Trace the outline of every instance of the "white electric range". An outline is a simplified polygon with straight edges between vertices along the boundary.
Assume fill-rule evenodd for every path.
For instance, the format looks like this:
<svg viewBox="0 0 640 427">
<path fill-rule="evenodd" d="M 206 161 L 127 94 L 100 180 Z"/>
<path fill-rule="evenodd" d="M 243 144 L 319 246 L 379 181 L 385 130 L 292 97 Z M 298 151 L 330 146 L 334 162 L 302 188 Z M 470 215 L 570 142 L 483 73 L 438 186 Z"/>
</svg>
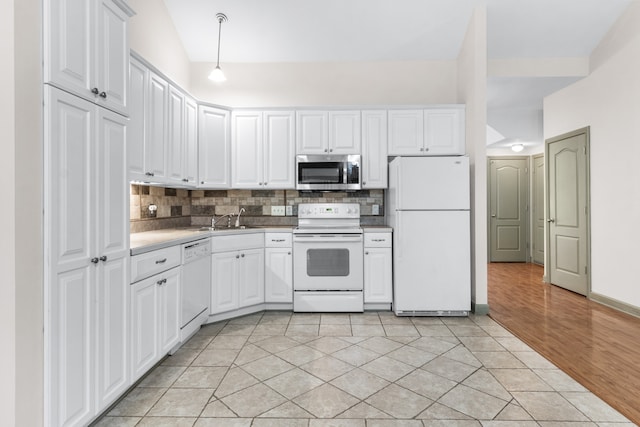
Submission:
<svg viewBox="0 0 640 427">
<path fill-rule="evenodd" d="M 363 231 L 360 227 L 360 205 L 348 203 L 316 204 L 299 204 L 298 209 L 298 227 L 293 230 L 294 298 L 293 311 L 298 312 L 362 312 L 364 308 L 363 295 Z"/>
</svg>

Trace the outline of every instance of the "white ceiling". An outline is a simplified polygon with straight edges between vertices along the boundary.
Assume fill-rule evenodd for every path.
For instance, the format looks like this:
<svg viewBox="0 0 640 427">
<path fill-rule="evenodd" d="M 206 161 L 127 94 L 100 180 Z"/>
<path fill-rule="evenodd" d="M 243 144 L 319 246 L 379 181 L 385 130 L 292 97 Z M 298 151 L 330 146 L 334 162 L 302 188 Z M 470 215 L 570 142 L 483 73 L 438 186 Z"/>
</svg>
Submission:
<svg viewBox="0 0 640 427">
<path fill-rule="evenodd" d="M 219 12 L 225 13 L 230 20 L 222 25 L 221 62 L 303 62 L 358 61 L 448 60 L 457 58 L 474 6 L 482 3 L 487 5 L 489 59 L 587 57 L 632 0 L 164 0 L 189 58 L 194 62 L 216 62 L 218 23 L 214 15 Z M 490 79 L 488 83 L 488 122 L 509 140 L 533 138 L 532 129 L 541 124 L 542 97 L 574 82 L 575 78 Z M 521 126 L 521 131 L 508 129 L 509 117 L 500 112 L 519 110 L 524 121 L 525 110 L 530 110 L 530 124 Z"/>
</svg>

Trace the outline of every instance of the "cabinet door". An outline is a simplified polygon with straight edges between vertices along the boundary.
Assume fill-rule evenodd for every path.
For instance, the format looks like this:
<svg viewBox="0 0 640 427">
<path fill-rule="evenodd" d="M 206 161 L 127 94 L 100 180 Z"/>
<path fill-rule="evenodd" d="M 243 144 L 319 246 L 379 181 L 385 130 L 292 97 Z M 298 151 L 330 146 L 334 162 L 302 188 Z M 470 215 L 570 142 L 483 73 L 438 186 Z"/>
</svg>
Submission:
<svg viewBox="0 0 640 427">
<path fill-rule="evenodd" d="M 241 250 L 240 257 L 238 278 L 239 298 L 239 307 L 244 307 L 264 303 L 264 249 Z"/>
<path fill-rule="evenodd" d="M 364 265 L 364 303 L 392 303 L 392 248 L 365 248 Z"/>
<path fill-rule="evenodd" d="M 97 308 L 96 335 L 97 339 L 96 356 L 96 405 L 98 411 L 105 408 L 118 398 L 130 386 L 129 375 L 129 361 L 130 353 L 128 337 L 130 332 L 129 313 L 129 289 L 127 264 L 128 256 L 112 259 L 110 258 L 101 265 L 98 271 L 99 275 L 97 282 Z"/>
<path fill-rule="evenodd" d="M 265 248 L 265 303 L 293 303 L 293 279 L 292 248 Z"/>
<path fill-rule="evenodd" d="M 136 283 L 130 286 L 131 292 L 131 358 L 132 370 L 131 381 L 134 382 L 150 369 L 160 358 L 159 331 L 160 331 L 159 316 L 158 284 L 159 276 L 153 276 Z"/>
<path fill-rule="evenodd" d="M 388 153 L 390 156 L 403 155 L 424 155 L 424 135 L 423 110 L 388 110 L 388 142 L 389 146 Z"/>
<path fill-rule="evenodd" d="M 262 112 L 232 112 L 232 188 L 261 188 L 264 182 L 263 177 L 263 155 L 262 132 Z"/>
<path fill-rule="evenodd" d="M 362 111 L 362 174 L 363 180 L 362 185 L 364 189 L 385 188 L 388 186 L 387 142 L 387 116 L 386 111 Z"/>
<path fill-rule="evenodd" d="M 184 176 L 183 181 L 190 186 L 195 186 L 197 181 L 198 154 L 197 115 L 197 105 L 194 99 L 187 97 L 185 99 L 185 143 L 184 145 L 185 151 L 183 155 L 184 164 L 183 168 L 184 172 Z"/>
<path fill-rule="evenodd" d="M 424 134 L 425 152 L 430 155 L 461 155 L 465 154 L 464 110 L 461 108 L 457 109 L 433 109 L 425 110 L 424 115 Z"/>
<path fill-rule="evenodd" d="M 88 99 L 93 99 L 94 95 L 90 91 L 96 84 L 91 77 L 92 67 L 93 40 L 92 31 L 94 12 L 94 1 L 80 0 L 46 0 L 43 5 L 44 29 L 44 66 L 45 73 L 44 80 Z"/>
<path fill-rule="evenodd" d="M 159 320 L 160 328 L 159 335 L 160 353 L 160 357 L 164 356 L 175 346 L 179 343 L 180 339 L 181 288 L 181 267 L 177 267 L 157 276 L 161 277 L 158 284 Z"/>
<path fill-rule="evenodd" d="M 360 111 L 331 111 L 329 114 L 329 152 L 333 154 L 360 154 L 361 150 L 361 118 Z"/>
<path fill-rule="evenodd" d="M 328 143 L 328 113 L 325 111 L 298 111 L 296 114 L 296 140 L 297 154 L 324 154 L 329 152 Z"/>
<path fill-rule="evenodd" d="M 95 231 L 92 225 L 95 188 L 91 188 L 95 171 L 90 165 L 94 154 L 94 112 L 96 107 L 90 103 L 60 90 L 49 87 L 45 92 L 45 216 L 48 231 L 45 235 L 46 263 L 50 268 L 46 277 L 45 298 L 47 306 L 45 327 L 47 352 L 48 392 L 48 405 L 50 412 L 47 416 L 56 425 L 86 424 L 94 412 L 93 393 L 93 344 L 94 328 L 92 307 L 95 299 L 95 282 L 97 266 L 90 259 L 96 255 L 93 240 Z"/>
<path fill-rule="evenodd" d="M 211 314 L 215 314 L 220 313 L 238 308 L 238 260 L 240 256 L 237 252 L 225 252 L 212 254 L 212 279 L 211 302 Z"/>
<path fill-rule="evenodd" d="M 164 182 L 166 177 L 167 137 L 167 116 L 168 94 L 169 87 L 167 82 L 155 73 L 149 72 L 149 81 L 146 116 L 147 123 L 145 147 L 145 162 L 147 179 L 159 182 Z"/>
<path fill-rule="evenodd" d="M 264 164 L 263 182 L 265 187 L 280 189 L 295 189 L 295 152 L 294 113 L 290 111 L 273 112 L 264 112 L 263 118 L 264 140 L 263 164 Z"/>
<path fill-rule="evenodd" d="M 127 155 L 130 180 L 141 181 L 145 180 L 145 124 L 146 98 L 148 83 L 149 72 L 145 66 L 135 59 L 131 57 L 130 64 L 129 89 L 129 119 L 127 149 Z"/>
<path fill-rule="evenodd" d="M 230 188 L 230 150 L 229 127 L 229 112 L 225 110 L 204 106 L 200 106 L 198 114 L 198 157 L 199 161 L 198 174 L 198 186 L 204 188 Z"/>
<path fill-rule="evenodd" d="M 185 151 L 184 144 L 184 95 L 172 86 L 170 86 L 168 96 L 167 121 L 167 181 L 176 184 L 182 184 L 183 174 L 183 156 Z"/>
<path fill-rule="evenodd" d="M 94 64 L 96 84 L 100 93 L 96 98 L 100 105 L 126 115 L 127 114 L 128 84 L 129 47 L 127 34 L 128 16 L 113 0 L 98 0 L 96 14 L 97 25 L 95 27 L 96 31 L 95 48 L 94 46 L 95 60 Z"/>
</svg>

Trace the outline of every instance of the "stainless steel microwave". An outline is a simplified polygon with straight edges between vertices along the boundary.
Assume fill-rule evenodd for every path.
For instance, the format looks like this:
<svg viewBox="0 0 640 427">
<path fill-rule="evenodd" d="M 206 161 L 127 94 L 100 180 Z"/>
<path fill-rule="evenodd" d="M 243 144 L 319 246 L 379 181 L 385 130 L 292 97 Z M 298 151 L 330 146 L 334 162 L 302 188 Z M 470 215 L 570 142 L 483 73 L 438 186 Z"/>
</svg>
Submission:
<svg viewBox="0 0 640 427">
<path fill-rule="evenodd" d="M 296 190 L 303 190 L 332 191 L 356 190 L 361 189 L 361 174 L 360 155 L 298 155 L 296 158 Z"/>
</svg>

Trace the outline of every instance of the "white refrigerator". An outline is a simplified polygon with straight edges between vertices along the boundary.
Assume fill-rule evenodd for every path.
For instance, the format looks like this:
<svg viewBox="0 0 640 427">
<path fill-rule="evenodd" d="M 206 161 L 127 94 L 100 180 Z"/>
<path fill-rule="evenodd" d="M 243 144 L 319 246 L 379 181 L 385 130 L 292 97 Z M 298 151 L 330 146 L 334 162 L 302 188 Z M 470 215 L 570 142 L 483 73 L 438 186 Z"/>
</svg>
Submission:
<svg viewBox="0 0 640 427">
<path fill-rule="evenodd" d="M 388 224 L 393 227 L 393 308 L 396 315 L 435 316 L 466 316 L 471 308 L 470 243 L 470 200 L 469 159 L 465 156 L 450 157 L 397 157 L 389 163 L 389 187 L 387 191 L 386 210 Z"/>
</svg>

